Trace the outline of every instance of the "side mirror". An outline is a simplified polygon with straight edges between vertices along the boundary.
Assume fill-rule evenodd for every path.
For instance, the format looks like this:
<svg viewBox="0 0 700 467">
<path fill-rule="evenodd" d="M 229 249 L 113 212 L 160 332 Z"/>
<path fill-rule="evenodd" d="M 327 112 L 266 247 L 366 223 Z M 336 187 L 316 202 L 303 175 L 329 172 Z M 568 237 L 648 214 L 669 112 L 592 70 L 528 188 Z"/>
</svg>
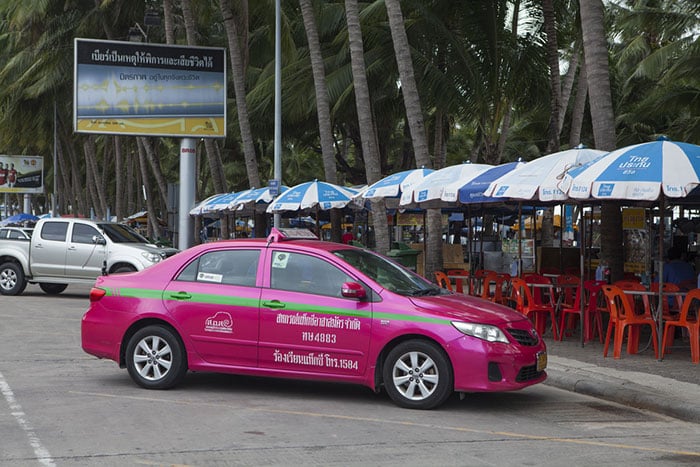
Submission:
<svg viewBox="0 0 700 467">
<path fill-rule="evenodd" d="M 94 244 L 105 245 L 106 243 L 106 239 L 103 237 L 99 235 L 93 235 L 92 240 Z"/>
<path fill-rule="evenodd" d="M 367 298 L 367 294 L 365 288 L 361 284 L 354 282 L 346 282 L 342 284 L 341 291 L 342 296 L 346 298 L 353 298 L 362 300 Z"/>
</svg>

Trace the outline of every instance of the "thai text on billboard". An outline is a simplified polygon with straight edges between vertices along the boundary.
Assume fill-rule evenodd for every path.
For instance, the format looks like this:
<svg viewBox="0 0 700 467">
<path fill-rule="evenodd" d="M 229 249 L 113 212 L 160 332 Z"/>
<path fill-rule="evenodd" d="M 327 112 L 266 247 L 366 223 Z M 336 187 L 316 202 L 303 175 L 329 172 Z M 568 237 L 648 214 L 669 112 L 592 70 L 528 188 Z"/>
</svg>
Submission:
<svg viewBox="0 0 700 467">
<path fill-rule="evenodd" d="M 74 88 L 74 130 L 83 133 L 186 137 L 226 137 L 226 71 L 225 48 L 178 46 L 84 39 L 75 39 Z"/>
</svg>

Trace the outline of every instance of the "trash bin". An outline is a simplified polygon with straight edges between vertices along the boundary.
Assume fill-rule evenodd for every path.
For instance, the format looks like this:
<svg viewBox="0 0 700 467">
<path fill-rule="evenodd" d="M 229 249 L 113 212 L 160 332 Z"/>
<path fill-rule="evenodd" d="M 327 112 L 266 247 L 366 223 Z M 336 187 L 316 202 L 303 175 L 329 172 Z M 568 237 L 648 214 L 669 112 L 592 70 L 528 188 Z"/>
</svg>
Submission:
<svg viewBox="0 0 700 467">
<path fill-rule="evenodd" d="M 413 249 L 407 246 L 404 248 L 400 248 L 392 249 L 387 252 L 387 256 L 390 257 L 400 264 L 415 272 L 417 269 L 417 257 L 421 252 L 421 251 Z"/>
</svg>

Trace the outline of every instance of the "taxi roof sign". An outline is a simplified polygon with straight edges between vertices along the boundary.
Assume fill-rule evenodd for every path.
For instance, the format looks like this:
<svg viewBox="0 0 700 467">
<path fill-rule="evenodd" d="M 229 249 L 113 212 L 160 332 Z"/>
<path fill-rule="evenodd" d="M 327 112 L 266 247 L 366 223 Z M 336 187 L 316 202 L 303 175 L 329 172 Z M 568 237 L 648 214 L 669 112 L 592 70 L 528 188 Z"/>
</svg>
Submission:
<svg viewBox="0 0 700 467">
<path fill-rule="evenodd" d="M 308 239 L 319 240 L 318 236 L 309 230 L 301 228 L 272 228 L 271 232 L 267 238 L 268 243 L 273 242 L 278 242 L 286 240 L 303 239 Z"/>
</svg>

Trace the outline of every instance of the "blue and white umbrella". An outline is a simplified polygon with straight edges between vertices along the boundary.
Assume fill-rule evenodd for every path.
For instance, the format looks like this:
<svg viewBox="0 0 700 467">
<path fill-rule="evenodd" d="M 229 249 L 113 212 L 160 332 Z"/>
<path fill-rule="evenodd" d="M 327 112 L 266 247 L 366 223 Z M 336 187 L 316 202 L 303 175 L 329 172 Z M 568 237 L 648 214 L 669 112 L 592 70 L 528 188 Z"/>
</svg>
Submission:
<svg viewBox="0 0 700 467">
<path fill-rule="evenodd" d="M 228 204 L 236 195 L 236 193 L 232 192 L 230 193 L 222 193 L 211 196 L 201 202 L 191 209 L 189 213 L 191 215 L 202 215 L 216 213 L 227 209 Z"/>
<path fill-rule="evenodd" d="M 325 182 L 316 180 L 291 187 L 272 201 L 267 208 L 267 213 L 278 213 L 286 211 L 296 211 L 315 208 L 315 209 L 326 210 L 334 208 L 342 208 L 352 201 L 353 196 L 357 195 L 356 191 L 349 188 Z"/>
<path fill-rule="evenodd" d="M 566 190 L 562 188 L 562 181 L 569 170 L 587 163 L 601 157 L 606 152 L 580 147 L 558 152 L 537 158 L 512 171 L 492 182 L 486 192 L 487 196 L 499 198 L 510 198 L 520 200 L 538 200 L 543 202 L 560 201 L 565 201 L 567 197 Z"/>
<path fill-rule="evenodd" d="M 687 196 L 692 189 L 700 184 L 700 146 L 686 143 L 662 140 L 625 147 L 611 152 L 600 159 L 570 173 L 568 193 L 571 198 L 584 199 L 589 198 L 646 201 L 657 201 L 661 193 L 668 198 L 681 198 Z"/>
<path fill-rule="evenodd" d="M 434 170 L 425 168 L 418 169 L 413 169 L 400 172 L 390 175 L 368 186 L 360 195 L 363 199 L 372 200 L 384 199 L 387 203 L 387 207 L 397 207 L 400 197 L 402 193 L 409 190 L 414 186 L 419 183 Z"/>
<path fill-rule="evenodd" d="M 437 208 L 457 204 L 458 189 L 468 181 L 494 166 L 486 164 L 480 164 L 462 163 L 437 170 L 425 176 L 422 181 L 403 191 L 401 195 L 399 205 L 405 207 Z"/>
<path fill-rule="evenodd" d="M 474 178 L 468 181 L 458 189 L 457 197 L 460 204 L 472 204 L 491 203 L 500 201 L 484 194 L 492 182 L 517 168 L 525 163 L 519 161 L 502 164 L 491 168 L 481 173 Z"/>
<path fill-rule="evenodd" d="M 230 209 L 239 211 L 251 208 L 262 203 L 266 205 L 272 202 L 275 197 L 271 193 L 270 187 L 263 187 L 261 188 L 253 188 L 240 192 L 238 196 L 230 203 Z M 279 187 L 279 194 L 284 193 L 290 187 L 284 186 Z"/>
</svg>

